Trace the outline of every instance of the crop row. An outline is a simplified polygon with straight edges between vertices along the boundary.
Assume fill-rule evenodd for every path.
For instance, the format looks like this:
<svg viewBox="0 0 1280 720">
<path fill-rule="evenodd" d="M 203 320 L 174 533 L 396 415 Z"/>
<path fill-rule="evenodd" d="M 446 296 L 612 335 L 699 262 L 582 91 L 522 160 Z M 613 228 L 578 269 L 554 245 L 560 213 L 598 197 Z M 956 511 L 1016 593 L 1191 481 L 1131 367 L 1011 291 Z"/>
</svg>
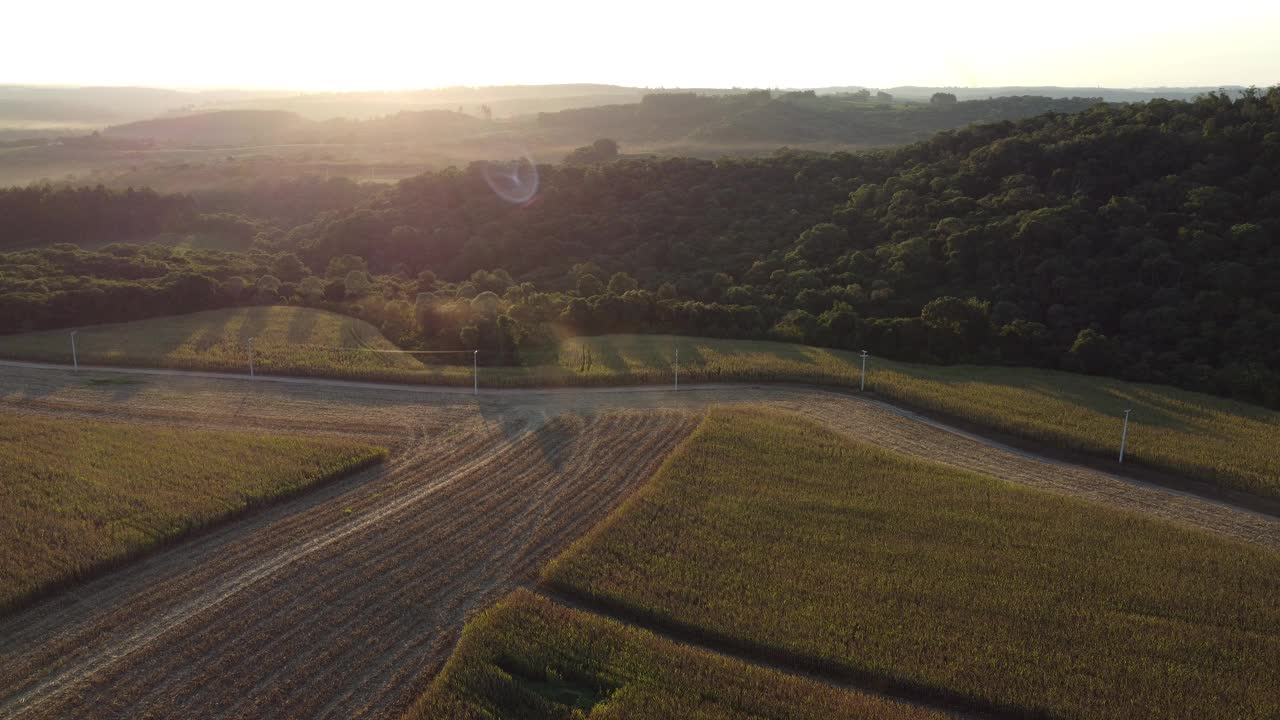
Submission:
<svg viewBox="0 0 1280 720">
<path fill-rule="evenodd" d="M 1084 718 L 1271 718 L 1280 713 L 1280 635 L 1280 558 L 1274 552 L 1071 498 L 1005 484 L 997 480 L 859 444 L 800 418 L 762 409 L 713 409 L 702 426 L 649 484 L 604 524 L 547 568 L 543 577 L 555 588 L 604 606 L 747 652 L 852 680 L 1002 714 Z"/>
</svg>

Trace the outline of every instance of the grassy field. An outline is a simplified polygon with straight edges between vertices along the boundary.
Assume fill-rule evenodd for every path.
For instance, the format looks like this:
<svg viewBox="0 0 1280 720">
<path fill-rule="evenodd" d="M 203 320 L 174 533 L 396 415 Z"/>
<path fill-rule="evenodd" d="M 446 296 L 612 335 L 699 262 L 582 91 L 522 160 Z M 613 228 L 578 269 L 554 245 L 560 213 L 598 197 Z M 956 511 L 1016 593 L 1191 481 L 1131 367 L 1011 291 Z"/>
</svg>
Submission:
<svg viewBox="0 0 1280 720">
<path fill-rule="evenodd" d="M 761 656 L 783 660 L 875 686 L 891 687 L 1016 715 L 1079 718 L 1276 718 L 1280 708 L 1280 555 L 1255 547 L 1062 496 L 1036 491 L 855 443 L 801 418 L 758 409 L 715 409 L 651 482 L 604 523 L 546 569 L 543 577 L 553 587 L 611 608 Z"/>
<path fill-rule="evenodd" d="M 676 643 L 627 625 L 565 607 L 526 591 L 518 591 L 467 624 L 463 638 L 444 669 L 414 708 L 404 716 L 408 720 L 477 720 L 497 718 L 536 720 L 631 717 L 710 720 L 724 718 L 771 718 L 777 720 L 826 720 L 830 718 L 861 718 L 891 720 L 942 719 L 944 715 L 776 672 Z"/>
<path fill-rule="evenodd" d="M 42 418 L 0 412 L 0 611 L 17 604 L 41 591 L 78 578 L 258 502 L 293 491 L 382 459 L 387 451 L 350 441 L 142 426 L 122 423 Z"/>
<path fill-rule="evenodd" d="M 248 373 L 249 339 L 253 338 L 255 371 L 264 374 L 344 377 L 362 379 L 402 381 L 439 381 L 432 376 L 444 371 L 426 367 L 408 355 L 373 352 L 396 349 L 374 326 L 347 316 L 315 309 L 286 306 L 261 306 L 217 310 L 124 323 L 91 326 L 79 329 L 75 340 L 80 364 L 169 368 Z M 0 357 L 63 363 L 71 363 L 71 347 L 68 329 L 0 337 Z M 470 382 L 470 357 L 466 358 L 467 367 L 456 369 Z"/>
<path fill-rule="evenodd" d="M 1280 455 L 1270 450 L 1280 444 L 1280 414 L 1248 404 L 1170 388 L 1039 369 L 967 366 L 941 367 L 894 362 L 874 357 L 869 360 L 867 389 L 884 398 L 1040 443 L 1110 460 L 1118 450 L 1123 410 L 1133 408 L 1126 461 L 1260 495 L 1280 498 Z M 425 365 L 411 356 L 370 352 L 394 347 L 370 325 L 338 314 L 296 307 L 252 307 L 82 329 L 77 338 L 82 363 L 151 366 L 246 372 L 248 337 L 255 337 L 255 362 L 259 373 L 327 376 L 418 383 L 471 385 L 470 357 L 462 356 L 460 365 Z M 855 353 L 782 343 L 648 335 L 614 335 L 568 339 L 531 367 L 480 367 L 481 387 L 512 387 L 671 383 L 674 354 L 679 351 L 681 382 L 800 382 L 857 388 L 861 361 Z M 69 362 L 67 331 L 0 337 L 0 357 Z"/>
</svg>

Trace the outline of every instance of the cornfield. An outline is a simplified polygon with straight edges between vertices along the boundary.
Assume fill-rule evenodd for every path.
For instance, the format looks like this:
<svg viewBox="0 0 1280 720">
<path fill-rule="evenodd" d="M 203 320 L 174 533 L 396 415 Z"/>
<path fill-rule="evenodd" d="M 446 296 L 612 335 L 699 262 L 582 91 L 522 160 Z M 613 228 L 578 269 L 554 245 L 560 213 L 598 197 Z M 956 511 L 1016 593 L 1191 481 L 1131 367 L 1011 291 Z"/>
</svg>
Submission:
<svg viewBox="0 0 1280 720">
<path fill-rule="evenodd" d="M 562 592 L 720 645 L 872 686 L 893 689 L 972 709 L 1032 716 L 1087 718 L 1274 718 L 1280 711 L 1280 557 L 1267 550 L 1076 499 L 1017 486 L 854 442 L 806 419 L 761 409 L 715 409 L 647 487 L 544 571 L 544 580 Z"/>
<path fill-rule="evenodd" d="M 113 422 L 47 418 L 0 413 L 0 471 L 4 491 L 0 493 L 0 611 L 99 571 L 193 530 L 275 497 L 288 494 L 383 459 L 386 450 L 344 440 L 169 428 Z"/>
</svg>

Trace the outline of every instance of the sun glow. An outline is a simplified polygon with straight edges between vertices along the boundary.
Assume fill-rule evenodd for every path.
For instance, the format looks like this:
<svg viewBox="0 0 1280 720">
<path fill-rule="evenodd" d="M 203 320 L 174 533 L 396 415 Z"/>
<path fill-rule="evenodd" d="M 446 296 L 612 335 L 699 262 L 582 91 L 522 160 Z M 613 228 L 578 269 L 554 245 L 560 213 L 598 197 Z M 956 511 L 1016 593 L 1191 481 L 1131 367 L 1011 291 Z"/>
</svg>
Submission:
<svg viewBox="0 0 1280 720">
<path fill-rule="evenodd" d="M 72 0 L 59 4 L 19 3 L 5 11 L 8 32 L 0 51 L 3 83 L 275 88 L 310 90 L 396 89 L 464 85 L 594 82 L 655 87 L 813 87 L 831 85 L 1012 85 L 1125 86 L 1259 84 L 1280 83 L 1280 54 L 1273 49 L 1280 30 L 1280 4 L 1229 0 L 1211 6 L 1085 1 L 1069 6 L 1005 2 L 965 3 L 922 2 L 881 6 L 801 0 L 785 5 L 660 0 L 626 7 L 584 2 L 403 2 L 376 0 L 354 3 L 229 1 L 213 6 L 187 6 L 153 0 L 106 3 Z"/>
</svg>

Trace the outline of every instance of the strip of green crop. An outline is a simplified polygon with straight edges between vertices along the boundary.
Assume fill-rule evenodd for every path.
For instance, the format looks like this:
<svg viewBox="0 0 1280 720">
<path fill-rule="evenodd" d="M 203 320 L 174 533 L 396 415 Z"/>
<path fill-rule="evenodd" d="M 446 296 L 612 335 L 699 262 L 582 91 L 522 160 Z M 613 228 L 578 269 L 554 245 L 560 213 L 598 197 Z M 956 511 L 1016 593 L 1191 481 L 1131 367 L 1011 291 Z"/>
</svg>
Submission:
<svg viewBox="0 0 1280 720">
<path fill-rule="evenodd" d="M 169 428 L 108 422 L 0 414 L 0 610 L 13 607 L 45 591 L 77 579 L 253 505 L 338 476 L 384 459 L 387 450 L 347 440 Z"/>
<path fill-rule="evenodd" d="M 944 718 L 942 714 L 792 676 L 672 642 L 643 630 L 571 609 L 525 591 L 517 591 L 470 622 L 448 664 L 405 718 L 409 720 L 479 720 L 497 718 L 551 720 L 590 717 L 640 717 L 652 719 L 773 718 L 777 720 L 825 720 L 832 718 L 903 720 Z"/>
<path fill-rule="evenodd" d="M 1037 491 L 863 445 L 801 418 L 759 409 L 716 409 L 654 479 L 605 523 L 546 569 L 543 577 L 552 587 L 626 614 L 748 652 L 862 682 L 1004 713 L 1092 719 L 1175 718 L 1276 718 L 1280 706 L 1280 554 L 1064 496 Z"/>
</svg>

